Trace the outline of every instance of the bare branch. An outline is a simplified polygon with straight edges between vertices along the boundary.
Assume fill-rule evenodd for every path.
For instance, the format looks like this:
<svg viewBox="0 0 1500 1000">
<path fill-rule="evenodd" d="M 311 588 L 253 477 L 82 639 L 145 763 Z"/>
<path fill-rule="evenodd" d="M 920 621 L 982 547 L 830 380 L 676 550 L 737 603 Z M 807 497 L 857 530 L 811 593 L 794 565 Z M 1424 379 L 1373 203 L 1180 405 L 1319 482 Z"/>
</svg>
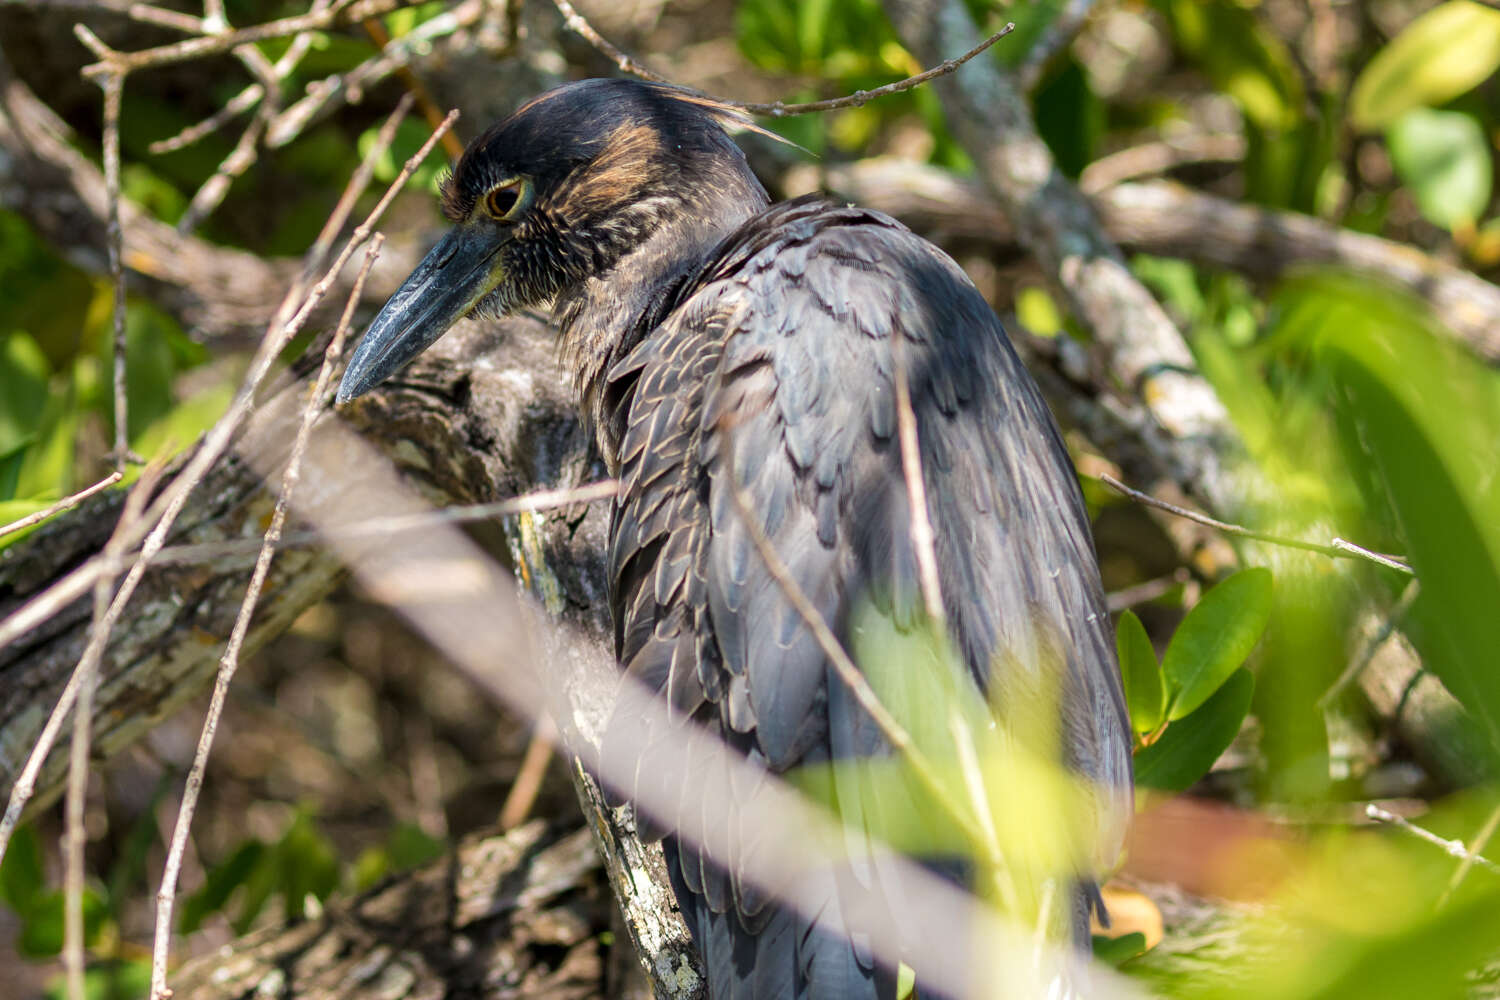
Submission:
<svg viewBox="0 0 1500 1000">
<path fill-rule="evenodd" d="M 902 331 L 898 325 L 892 329 L 891 344 L 900 454 L 910 510 L 911 541 L 914 548 L 925 607 L 932 626 L 941 634 L 945 629 L 946 616 L 944 610 L 935 546 L 935 537 L 928 508 L 916 419 L 912 404 Z"/>
<path fill-rule="evenodd" d="M 1378 822 L 1389 824 L 1417 838 L 1435 846 L 1451 856 L 1460 860 L 1466 865 L 1477 865 L 1495 874 L 1500 874 L 1500 865 L 1468 849 L 1462 841 L 1445 839 L 1413 823 L 1401 816 L 1384 809 L 1373 803 L 1368 803 L 1364 809 L 1367 817 Z"/>
<path fill-rule="evenodd" d="M 861 90 L 839 98 L 802 103 L 771 102 L 759 103 L 722 99 L 723 103 L 751 114 L 778 118 L 861 106 L 875 99 L 912 89 L 936 78 L 950 74 L 1012 32 L 1016 25 L 1008 22 L 1004 27 L 960 56 L 945 60 L 932 68 L 899 81 L 866 91 Z M 568 26 L 614 63 L 620 71 L 655 83 L 672 84 L 671 80 L 649 69 L 606 39 L 566 0 L 552 0 Z"/>
<path fill-rule="evenodd" d="M 128 73 L 146 67 L 156 67 L 188 61 L 212 54 L 228 51 L 242 45 L 361 21 L 407 5 L 408 0 L 358 0 L 348 4 L 336 4 L 326 9 L 242 29 L 204 36 L 136 52 L 111 52 L 107 56 L 96 52 L 101 61 L 83 68 L 84 76 L 94 77 L 115 73 Z"/>
<path fill-rule="evenodd" d="M 1375 552 L 1341 538 L 1334 538 L 1328 545 L 1254 530 L 1237 524 L 1229 523 L 1157 498 L 1128 486 L 1109 474 L 1100 474 L 1099 479 L 1111 488 L 1137 502 L 1195 522 L 1227 534 L 1284 547 L 1314 552 L 1336 558 L 1359 558 L 1408 575 L 1414 575 L 1412 568 L 1399 557 Z"/>
<path fill-rule="evenodd" d="M 549 715 L 544 715 L 538 719 L 516 775 L 499 814 L 499 824 L 502 830 L 509 830 L 523 823 L 534 805 L 553 754 L 553 746 L 557 739 L 558 732 Z"/>
<path fill-rule="evenodd" d="M 256 604 L 264 586 L 299 476 L 314 420 L 322 408 L 334 362 L 339 356 L 364 284 L 385 238 L 378 233 L 370 243 L 331 344 L 326 352 L 314 387 L 304 408 L 271 521 L 263 537 L 257 561 L 219 667 L 211 700 L 191 767 L 187 777 L 157 897 L 156 926 L 152 957 L 151 1000 L 168 1000 L 171 994 L 166 979 L 172 929 L 172 915 L 181 863 L 213 741 Z"/>
<path fill-rule="evenodd" d="M 123 472 L 116 471 L 90 486 L 58 501 L 43 509 L 0 527 L 0 537 L 32 527 L 64 511 L 74 507 L 96 494 L 118 483 L 123 477 Z"/>
<path fill-rule="evenodd" d="M 85 874 L 84 852 L 86 843 L 84 820 L 88 779 L 93 707 L 100 660 L 113 620 L 109 614 L 111 579 L 102 577 L 94 584 L 93 619 L 89 643 L 76 669 L 78 697 L 71 743 L 71 753 L 65 809 L 64 963 L 70 1000 L 85 1000 L 85 951 L 83 901 Z M 105 548 L 106 554 L 117 555 L 133 523 L 138 519 L 161 470 L 154 466 L 147 470 L 130 492 L 119 520 Z M 0 857 L 3 853 L 8 842 L 0 842 Z"/>
<path fill-rule="evenodd" d="M 934 67 L 896 82 L 866 91 L 858 91 L 841 98 L 802 103 L 787 104 L 779 101 L 768 104 L 731 101 L 726 102 L 748 113 L 780 117 L 822 112 L 850 107 L 858 107 L 878 98 L 913 89 L 927 82 L 952 73 L 1016 29 L 1014 23 L 1007 23 L 1001 29 L 957 57 L 945 60 Z"/>
</svg>

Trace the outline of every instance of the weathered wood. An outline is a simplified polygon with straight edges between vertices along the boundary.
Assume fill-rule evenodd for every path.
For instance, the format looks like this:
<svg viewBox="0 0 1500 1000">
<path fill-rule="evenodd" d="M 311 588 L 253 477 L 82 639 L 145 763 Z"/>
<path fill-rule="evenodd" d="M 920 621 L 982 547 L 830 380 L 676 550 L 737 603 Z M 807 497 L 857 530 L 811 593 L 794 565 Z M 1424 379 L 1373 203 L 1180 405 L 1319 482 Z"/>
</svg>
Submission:
<svg viewBox="0 0 1500 1000">
<path fill-rule="evenodd" d="M 171 977 L 174 1000 L 239 1000 L 244 997 L 272 996 L 298 1000 L 492 1000 L 496 998 L 575 1000 L 600 996 L 604 990 L 605 947 L 598 938 L 609 925 L 610 901 L 592 840 L 586 829 L 550 827 L 538 819 L 507 833 L 471 837 L 439 861 L 391 879 L 354 899 L 333 898 L 311 919 L 254 933 L 187 964 Z"/>
</svg>

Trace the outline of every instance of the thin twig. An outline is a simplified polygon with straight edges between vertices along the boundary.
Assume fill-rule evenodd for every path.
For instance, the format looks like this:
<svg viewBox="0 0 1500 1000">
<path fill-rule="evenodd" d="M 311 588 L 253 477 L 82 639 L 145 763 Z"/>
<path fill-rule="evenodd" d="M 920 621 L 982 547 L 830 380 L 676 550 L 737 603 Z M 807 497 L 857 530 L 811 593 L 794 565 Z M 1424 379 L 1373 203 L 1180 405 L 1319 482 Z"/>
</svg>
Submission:
<svg viewBox="0 0 1500 1000">
<path fill-rule="evenodd" d="M 93 707 L 100 659 L 115 618 L 110 615 L 111 577 L 101 576 L 94 584 L 93 617 L 88 644 L 74 672 L 77 695 L 65 805 L 64 962 L 69 1000 L 85 999 L 84 856 L 86 837 L 84 821 L 89 768 Z M 105 549 L 106 555 L 117 555 L 132 525 L 138 519 L 162 469 L 155 465 L 149 467 L 132 489 Z"/>
<path fill-rule="evenodd" d="M 425 85 L 414 69 L 408 63 L 396 66 L 394 72 L 406 90 L 415 100 L 430 128 L 436 129 L 444 117 L 443 112 L 433 100 Z M 363 26 L 377 50 L 383 53 L 391 43 L 391 38 L 384 25 L 380 20 L 372 18 L 364 21 Z M 462 156 L 464 149 L 463 144 L 451 128 L 443 134 L 443 147 L 450 161 L 456 161 Z"/>
<path fill-rule="evenodd" d="M 1382 808 L 1370 802 L 1365 809 L 1366 816 L 1372 820 L 1389 824 L 1439 848 L 1451 856 L 1471 865 L 1478 865 L 1495 874 L 1500 874 L 1500 865 L 1470 850 L 1459 840 L 1448 840 L 1412 823 L 1405 818 Z"/>
<path fill-rule="evenodd" d="M 1482 853 L 1500 827 L 1500 804 L 1497 804 L 1491 811 L 1473 840 L 1467 856 L 1465 856 L 1451 878 L 1437 904 L 1442 906 L 1460 886 L 1478 858 L 1482 858 Z"/>
<path fill-rule="evenodd" d="M 377 164 L 393 143 L 400 125 L 408 113 L 414 98 L 409 94 L 405 94 L 382 125 L 368 155 L 360 163 L 342 195 L 304 256 L 302 275 L 309 276 L 321 266 L 334 242 L 354 208 L 358 193 L 363 191 L 372 177 Z"/>
<path fill-rule="evenodd" d="M 344 525 L 324 531 L 293 532 L 284 536 L 280 545 L 285 548 L 380 537 L 444 525 L 470 523 L 610 499 L 618 494 L 617 480 L 608 479 L 573 488 L 539 490 L 508 500 L 438 509 L 418 514 L 385 517 Z M 247 539 L 163 547 L 152 560 L 153 566 L 198 564 L 259 551 L 259 540 Z"/>
<path fill-rule="evenodd" d="M 515 778 L 504 802 L 499 817 L 499 824 L 502 830 L 509 830 L 524 822 L 534 805 L 554 753 L 557 731 L 549 715 L 542 715 L 537 721 Z"/>
<path fill-rule="evenodd" d="M 581 36 L 600 52 L 612 61 L 620 71 L 655 83 L 672 84 L 667 78 L 648 69 L 611 43 L 596 31 L 582 15 L 566 0 L 553 0 L 555 6 L 562 15 L 567 26 Z"/>
<path fill-rule="evenodd" d="M 810 102 L 789 104 L 782 102 L 760 103 L 729 101 L 725 102 L 750 114 L 764 115 L 776 118 L 828 111 L 861 106 L 875 99 L 913 89 L 931 80 L 950 74 L 1016 29 L 1014 23 L 1008 23 L 999 30 L 958 57 L 945 60 L 934 67 L 899 81 L 866 91 L 860 90 L 843 97 Z"/>
<path fill-rule="evenodd" d="M 204 36 L 128 53 L 116 52 L 109 58 L 101 56 L 101 61 L 84 67 L 81 73 L 90 78 L 116 73 L 128 73 L 146 67 L 157 67 L 179 63 L 230 50 L 246 44 L 327 28 L 338 24 L 353 23 L 384 14 L 408 4 L 411 0 L 360 0 L 351 4 L 337 4 L 329 8 L 232 31 Z"/>
<path fill-rule="evenodd" d="M 1314 552 L 1336 558 L 1359 558 L 1410 575 L 1415 575 L 1413 569 L 1399 557 L 1375 552 L 1341 538 L 1334 538 L 1329 545 L 1257 531 L 1237 524 L 1228 523 L 1160 499 L 1132 488 L 1108 474 L 1100 474 L 1099 480 L 1123 495 L 1137 502 L 1215 529 L 1224 533 L 1279 546 Z"/>
<path fill-rule="evenodd" d="M 183 129 L 174 136 L 151 143 L 147 150 L 154 155 L 161 155 L 182 149 L 204 138 L 255 106 L 265 94 L 265 88 L 259 83 L 251 83 L 215 113 L 200 121 Z"/>
<path fill-rule="evenodd" d="M 220 663 L 211 699 L 194 757 L 185 785 L 157 898 L 156 924 L 152 958 L 151 1000 L 168 1000 L 171 994 L 165 979 L 170 948 L 173 908 L 182 859 L 213 741 L 249 626 L 285 524 L 289 503 L 298 481 L 313 423 L 321 409 L 335 361 L 340 354 L 368 274 L 385 239 L 380 233 L 372 239 L 302 415 L 270 523 L 263 537 L 257 561 Z"/>
<path fill-rule="evenodd" d="M 177 224 L 178 233 L 191 234 L 202 221 L 216 209 L 228 194 L 232 184 L 254 163 L 257 156 L 256 147 L 276 109 L 268 103 L 263 103 L 230 152 L 220 163 L 213 174 L 199 187 Z"/>
<path fill-rule="evenodd" d="M 111 74 L 103 80 L 104 106 L 103 158 L 108 208 L 108 258 L 113 290 L 113 329 L 112 350 L 115 430 L 114 435 L 114 462 L 116 472 L 122 474 L 130 457 L 128 441 L 128 416 L 125 279 L 123 263 L 123 234 L 120 211 L 120 119 L 124 77 Z"/>
<path fill-rule="evenodd" d="M 1013 31 L 1016 25 L 1008 22 L 1004 27 L 960 56 L 946 60 L 937 66 L 899 81 L 869 90 L 860 90 L 839 98 L 802 103 L 771 102 L 763 103 L 723 100 L 722 103 L 750 114 L 778 118 L 861 106 L 875 99 L 915 88 L 931 80 L 951 73 Z M 671 80 L 649 69 L 599 34 L 567 0 L 552 0 L 568 26 L 614 63 L 620 71 L 653 82 L 672 85 Z"/>
<path fill-rule="evenodd" d="M 946 632 L 945 617 L 935 545 L 935 538 L 928 508 L 916 418 L 913 408 L 901 329 L 894 328 L 891 335 L 891 349 L 900 452 L 910 511 L 910 530 L 925 608 L 932 627 L 939 634 Z"/>
<path fill-rule="evenodd" d="M 914 773 L 929 792 L 964 832 L 976 849 L 985 854 L 987 863 L 998 867 L 1002 859 L 989 853 L 987 841 L 975 818 L 952 798 L 933 765 L 896 718 L 892 716 L 832 631 L 823 616 L 812 603 L 766 535 L 754 512 L 751 498 L 737 483 L 727 482 L 728 488 L 742 524 L 746 529 L 772 578 L 807 626 L 840 679 L 870 717 L 894 751 L 910 764 Z"/>
<path fill-rule="evenodd" d="M 100 492 L 118 483 L 123 477 L 123 471 L 114 471 L 103 479 L 80 491 L 64 498 L 40 510 L 0 527 L 0 537 L 34 526 L 64 511 L 72 508 Z"/>
<path fill-rule="evenodd" d="M 160 549 L 191 492 L 221 454 L 253 406 L 255 394 L 277 358 L 333 284 L 351 254 L 368 239 L 372 229 L 411 174 L 436 144 L 439 133 L 432 135 L 406 164 L 319 282 L 301 299 L 301 282 L 283 299 L 252 362 L 245 380 L 224 416 L 213 426 L 183 469 L 141 522 L 154 525 L 145 536 L 141 552 L 116 597 L 116 604 L 129 599 L 152 557 Z M 0 649 L 5 647 L 85 593 L 98 573 L 115 571 L 101 566 L 102 558 L 96 557 L 51 586 L 0 623 Z M 143 527 L 136 527 L 126 547 L 139 543 Z M 445 128 L 458 116 L 456 110 L 445 121 Z"/>
</svg>

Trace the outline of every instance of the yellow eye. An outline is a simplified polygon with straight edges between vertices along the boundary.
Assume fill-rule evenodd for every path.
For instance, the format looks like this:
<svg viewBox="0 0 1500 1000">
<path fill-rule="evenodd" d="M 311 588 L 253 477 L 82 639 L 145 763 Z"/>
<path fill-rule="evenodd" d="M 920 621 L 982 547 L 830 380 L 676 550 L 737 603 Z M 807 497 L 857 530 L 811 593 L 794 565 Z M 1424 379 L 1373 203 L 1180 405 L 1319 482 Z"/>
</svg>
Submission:
<svg viewBox="0 0 1500 1000">
<path fill-rule="evenodd" d="M 486 196 L 484 202 L 486 211 L 492 218 L 502 221 L 511 221 L 522 207 L 526 191 L 525 182 L 518 178 L 503 183 L 492 189 Z"/>
</svg>

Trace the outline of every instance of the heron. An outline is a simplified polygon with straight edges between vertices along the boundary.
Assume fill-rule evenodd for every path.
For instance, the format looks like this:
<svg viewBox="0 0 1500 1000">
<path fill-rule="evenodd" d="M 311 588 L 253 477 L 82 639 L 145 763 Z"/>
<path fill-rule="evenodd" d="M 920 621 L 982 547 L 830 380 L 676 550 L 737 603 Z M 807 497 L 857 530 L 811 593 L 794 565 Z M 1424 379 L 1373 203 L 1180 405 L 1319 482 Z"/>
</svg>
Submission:
<svg viewBox="0 0 1500 1000">
<path fill-rule="evenodd" d="M 398 372 L 457 321 L 550 304 L 562 363 L 571 374 L 604 463 L 617 481 L 607 556 L 616 658 L 624 672 L 664 699 L 675 717 L 706 727 L 769 776 L 814 764 L 890 756 L 892 748 L 835 672 L 758 543 L 778 553 L 786 575 L 846 645 L 862 614 L 909 632 L 933 617 L 924 603 L 912 497 L 898 432 L 898 376 L 915 430 L 944 634 L 960 664 L 963 697 L 991 707 L 1046 675 L 1056 698 L 1030 710 L 1050 713 L 1063 766 L 1103 791 L 1091 835 L 1117 853 L 1131 805 L 1129 728 L 1086 509 L 1062 435 L 991 307 L 952 258 L 887 215 L 811 195 L 773 205 L 731 133 L 759 127 L 731 106 L 690 90 L 624 78 L 567 83 L 532 99 L 469 145 L 441 187 L 449 229 L 370 323 L 344 374 L 336 401 L 346 403 Z M 840 925 L 841 907 L 881 891 L 845 874 L 828 882 L 828 905 L 809 915 L 764 898 L 742 874 L 640 815 L 642 837 L 660 838 L 679 905 L 704 962 L 714 1000 L 894 997 L 898 970 L 891 956 L 874 956 Z M 1070 933 L 1085 945 L 1098 872 L 1077 871 L 1065 910 Z"/>
</svg>

